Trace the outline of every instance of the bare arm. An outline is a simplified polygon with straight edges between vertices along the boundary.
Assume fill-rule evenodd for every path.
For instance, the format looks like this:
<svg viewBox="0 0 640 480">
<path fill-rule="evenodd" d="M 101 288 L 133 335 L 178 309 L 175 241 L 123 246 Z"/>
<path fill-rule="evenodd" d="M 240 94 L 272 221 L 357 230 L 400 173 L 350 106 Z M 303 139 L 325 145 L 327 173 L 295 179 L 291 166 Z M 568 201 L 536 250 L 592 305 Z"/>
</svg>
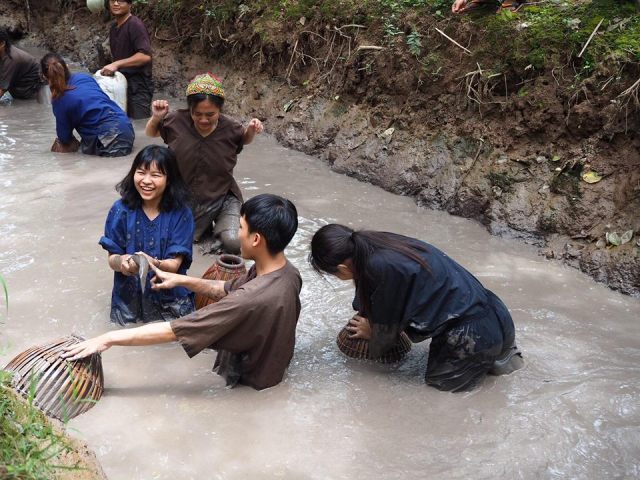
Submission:
<svg viewBox="0 0 640 480">
<path fill-rule="evenodd" d="M 143 252 L 136 252 L 136 254 L 145 256 L 149 264 L 164 272 L 174 273 L 178 271 L 182 264 L 185 256 L 179 255 L 173 258 L 161 259 L 154 258 Z"/>
<path fill-rule="evenodd" d="M 127 58 L 118 60 L 111 63 L 107 65 L 103 68 L 101 72 L 103 75 L 110 76 L 120 69 L 130 67 L 139 67 L 148 63 L 153 59 L 150 55 L 140 52 L 136 52 L 135 54 Z"/>
<path fill-rule="evenodd" d="M 156 290 L 174 288 L 178 286 L 184 287 L 198 294 L 204 295 L 217 301 L 227 295 L 224 289 L 225 282 L 220 280 L 211 280 L 193 277 L 169 272 L 161 270 L 152 263 L 149 264 L 156 276 L 151 279 L 151 285 L 152 289 Z"/>
<path fill-rule="evenodd" d="M 149 324 L 136 328 L 110 331 L 72 346 L 66 347 L 62 357 L 72 361 L 86 357 L 94 353 L 102 352 L 110 348 L 115 345 L 126 346 L 139 346 L 150 345 L 173 342 L 177 340 L 169 322 L 159 322 Z"/>
<path fill-rule="evenodd" d="M 152 102 L 152 116 L 148 121 L 145 128 L 145 134 L 150 137 L 156 137 L 160 136 L 160 132 L 159 128 L 161 123 L 168 113 L 169 111 L 169 106 L 167 100 L 156 100 Z"/>
</svg>

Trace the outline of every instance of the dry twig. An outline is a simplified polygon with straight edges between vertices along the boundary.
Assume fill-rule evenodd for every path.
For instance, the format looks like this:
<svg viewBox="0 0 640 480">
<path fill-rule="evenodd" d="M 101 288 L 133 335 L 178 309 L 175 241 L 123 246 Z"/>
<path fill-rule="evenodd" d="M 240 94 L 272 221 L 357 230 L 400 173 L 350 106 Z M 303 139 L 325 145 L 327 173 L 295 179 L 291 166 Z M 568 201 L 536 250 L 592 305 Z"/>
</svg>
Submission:
<svg viewBox="0 0 640 480">
<path fill-rule="evenodd" d="M 605 18 L 602 18 L 593 31 L 584 45 L 582 49 L 578 55 L 578 58 L 580 58 L 595 35 L 602 23 L 604 19 Z"/>
<path fill-rule="evenodd" d="M 468 54 L 471 55 L 472 52 L 468 49 L 447 35 L 441 30 L 437 28 L 435 28 L 435 30 L 451 42 L 463 50 Z"/>
</svg>

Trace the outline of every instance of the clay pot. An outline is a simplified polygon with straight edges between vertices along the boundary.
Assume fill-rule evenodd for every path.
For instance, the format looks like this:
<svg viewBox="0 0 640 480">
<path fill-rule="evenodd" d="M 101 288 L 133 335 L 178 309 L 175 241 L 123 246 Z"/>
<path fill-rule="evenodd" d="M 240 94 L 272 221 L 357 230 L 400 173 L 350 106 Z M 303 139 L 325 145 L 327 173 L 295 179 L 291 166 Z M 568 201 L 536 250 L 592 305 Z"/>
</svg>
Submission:
<svg viewBox="0 0 640 480">
<path fill-rule="evenodd" d="M 405 333 L 401 333 L 397 344 L 383 355 L 377 358 L 371 358 L 369 355 L 369 341 L 364 339 L 352 339 L 348 336 L 352 334 L 344 327 L 339 333 L 336 340 L 338 347 L 342 353 L 351 358 L 366 360 L 371 360 L 386 364 L 399 362 L 403 359 L 411 349 L 411 342 Z"/>
<path fill-rule="evenodd" d="M 202 277 L 203 279 L 229 281 L 245 274 L 247 270 L 243 259 L 238 256 L 230 254 L 221 254 Z M 195 303 L 196 309 L 200 309 L 217 301 L 204 295 L 196 294 L 195 299 Z"/>
<path fill-rule="evenodd" d="M 33 404 L 49 416 L 64 421 L 75 417 L 87 411 L 101 398 L 104 388 L 103 373 L 100 354 L 96 353 L 78 361 L 70 361 L 59 357 L 65 347 L 79 343 L 85 339 L 75 335 L 70 335 L 42 345 L 32 347 L 14 357 L 4 369 L 14 373 L 12 380 L 12 387 L 25 398 L 30 398 L 33 394 Z"/>
</svg>

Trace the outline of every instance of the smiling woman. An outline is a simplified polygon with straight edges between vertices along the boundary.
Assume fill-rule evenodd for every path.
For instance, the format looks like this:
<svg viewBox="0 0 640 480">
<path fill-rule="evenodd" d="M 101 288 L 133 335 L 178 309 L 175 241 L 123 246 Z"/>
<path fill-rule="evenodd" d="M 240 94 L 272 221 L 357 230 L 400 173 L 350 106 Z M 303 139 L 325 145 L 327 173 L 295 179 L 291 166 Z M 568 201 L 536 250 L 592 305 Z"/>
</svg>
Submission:
<svg viewBox="0 0 640 480">
<path fill-rule="evenodd" d="M 255 135 L 263 131 L 262 123 L 254 117 L 245 127 L 235 120 L 222 114 L 225 97 L 224 89 L 219 79 L 211 74 L 207 73 L 195 77 L 188 85 L 186 91 L 188 108 L 170 112 L 168 102 L 164 100 L 155 100 L 152 105 L 152 116 L 146 126 L 146 135 L 153 137 L 160 136 L 176 155 L 179 168 L 194 197 L 195 241 L 201 241 L 213 235 L 211 250 L 237 254 L 240 247 L 237 235 L 242 194 L 233 176 L 238 154 L 244 146 L 252 141 Z"/>
<path fill-rule="evenodd" d="M 192 261 L 193 217 L 187 205 L 188 192 L 177 167 L 175 157 L 165 146 L 151 145 L 141 150 L 135 158 L 127 175 L 116 187 L 122 198 L 113 204 L 106 221 L 105 232 L 99 243 L 108 251 L 108 264 L 115 273 L 111 307 L 111 321 L 122 325 L 140 320 L 144 322 L 163 319 L 167 320 L 179 317 L 194 311 L 193 296 L 187 289 L 180 287 L 161 292 L 154 291 L 146 287 L 149 280 L 147 276 L 139 277 L 139 262 L 134 254 L 144 255 L 150 263 L 167 271 L 185 274 Z"/>
</svg>

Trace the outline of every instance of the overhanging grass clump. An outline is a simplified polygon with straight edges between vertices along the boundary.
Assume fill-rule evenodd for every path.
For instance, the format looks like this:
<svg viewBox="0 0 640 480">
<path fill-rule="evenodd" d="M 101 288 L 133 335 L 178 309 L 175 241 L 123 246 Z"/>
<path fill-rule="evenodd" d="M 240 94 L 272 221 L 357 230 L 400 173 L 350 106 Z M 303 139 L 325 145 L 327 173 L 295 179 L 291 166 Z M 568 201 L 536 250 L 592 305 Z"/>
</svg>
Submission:
<svg viewBox="0 0 640 480">
<path fill-rule="evenodd" d="M 68 470 L 69 467 L 58 465 L 56 461 L 60 455 L 70 451 L 71 447 L 67 440 L 61 434 L 56 432 L 52 425 L 41 412 L 34 407 L 31 402 L 23 402 L 8 387 L 10 377 L 7 372 L 0 371 L 0 478 L 4 479 L 37 480 L 49 480 L 56 477 L 58 472 Z"/>
</svg>

